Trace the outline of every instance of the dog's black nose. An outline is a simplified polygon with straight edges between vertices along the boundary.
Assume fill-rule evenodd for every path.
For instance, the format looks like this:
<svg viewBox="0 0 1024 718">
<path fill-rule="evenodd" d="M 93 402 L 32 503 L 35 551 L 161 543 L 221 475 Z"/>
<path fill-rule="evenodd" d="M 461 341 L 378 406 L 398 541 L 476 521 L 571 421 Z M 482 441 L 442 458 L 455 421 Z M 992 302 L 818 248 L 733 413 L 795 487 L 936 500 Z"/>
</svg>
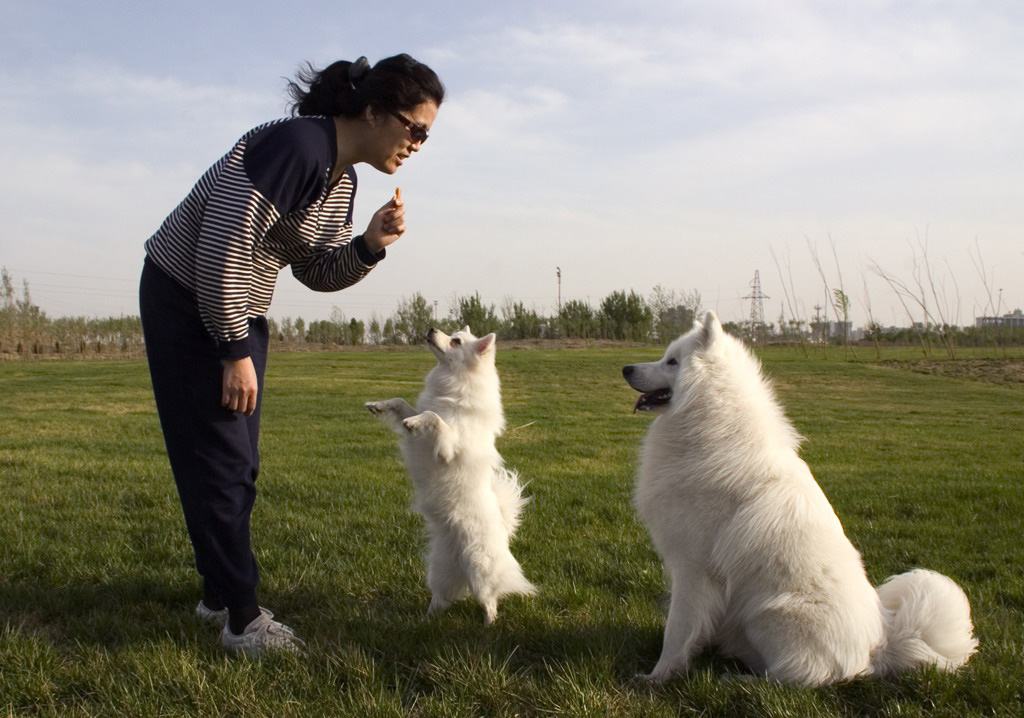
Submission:
<svg viewBox="0 0 1024 718">
<path fill-rule="evenodd" d="M 633 373 L 634 369 L 634 365 L 628 365 L 622 368 L 622 372 L 623 376 L 627 378 Z"/>
</svg>

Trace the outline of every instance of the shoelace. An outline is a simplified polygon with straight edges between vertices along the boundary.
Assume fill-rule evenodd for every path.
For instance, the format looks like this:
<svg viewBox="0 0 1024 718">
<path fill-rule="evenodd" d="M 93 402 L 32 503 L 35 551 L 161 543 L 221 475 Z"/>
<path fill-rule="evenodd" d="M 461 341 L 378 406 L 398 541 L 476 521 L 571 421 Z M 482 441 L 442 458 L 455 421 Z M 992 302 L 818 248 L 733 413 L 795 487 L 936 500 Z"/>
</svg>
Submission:
<svg viewBox="0 0 1024 718">
<path fill-rule="evenodd" d="M 271 621 L 257 629 L 257 633 L 263 633 L 273 643 L 287 644 L 300 643 L 304 643 L 295 634 L 294 630 L 283 624 L 275 621 Z"/>
</svg>

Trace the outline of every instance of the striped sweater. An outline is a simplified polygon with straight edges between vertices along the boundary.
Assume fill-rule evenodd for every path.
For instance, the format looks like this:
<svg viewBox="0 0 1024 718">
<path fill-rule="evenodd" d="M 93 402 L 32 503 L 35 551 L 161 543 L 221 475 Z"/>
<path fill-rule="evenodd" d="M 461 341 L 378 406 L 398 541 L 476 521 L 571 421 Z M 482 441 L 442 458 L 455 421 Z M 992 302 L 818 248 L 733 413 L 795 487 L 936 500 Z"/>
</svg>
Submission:
<svg viewBox="0 0 1024 718">
<path fill-rule="evenodd" d="M 362 280 L 386 252 L 371 253 L 361 235 L 352 239 L 352 205 L 357 183 L 354 167 L 347 167 L 333 187 L 330 182 L 337 154 L 337 139 L 333 119 L 326 117 L 296 117 L 265 123 L 244 134 L 227 154 L 206 171 L 187 196 L 144 244 L 148 258 L 195 295 L 201 318 L 223 358 L 237 359 L 248 356 L 248 319 L 267 313 L 278 274 L 288 264 L 298 281 L 317 291 L 336 291 Z"/>
</svg>

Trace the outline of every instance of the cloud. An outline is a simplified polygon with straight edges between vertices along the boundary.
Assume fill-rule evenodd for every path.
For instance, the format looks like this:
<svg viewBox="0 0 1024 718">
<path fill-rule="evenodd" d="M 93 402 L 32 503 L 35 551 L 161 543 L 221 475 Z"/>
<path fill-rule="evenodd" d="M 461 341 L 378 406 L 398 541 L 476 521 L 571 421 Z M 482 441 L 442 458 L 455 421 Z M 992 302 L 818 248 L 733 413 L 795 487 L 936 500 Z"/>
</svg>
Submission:
<svg viewBox="0 0 1024 718">
<path fill-rule="evenodd" d="M 458 136 L 461 143 L 475 144 L 532 145 L 550 146 L 554 138 L 543 129 L 563 116 L 569 100 L 563 92 L 549 87 L 536 85 L 519 87 L 506 87 L 503 91 L 489 88 L 473 89 L 454 98 L 445 107 L 445 132 L 453 136 Z"/>
<path fill-rule="evenodd" d="M 0 101 L 0 148 L 9 144 L 14 151 L 31 147 L 43 147 L 101 163 L 115 156 L 128 157 L 157 166 L 165 162 L 179 162 L 191 153 L 206 164 L 246 127 L 281 113 L 267 93 L 236 87 L 207 84 L 189 84 L 178 78 L 133 72 L 110 62 L 91 58 L 76 58 L 44 69 L 30 78 L 7 72 L 1 79 L 9 90 Z"/>
<path fill-rule="evenodd" d="M 984 4 L 957 16 L 954 8 L 936 9 L 930 6 L 894 8 L 891 3 L 865 2 L 848 7 L 839 3 L 778 2 L 770 3 L 722 2 L 704 5 L 665 3 L 630 7 L 631 11 L 576 17 L 557 15 L 535 23 L 513 23 L 476 37 L 459 53 L 465 63 L 474 65 L 481 76 L 496 68 L 522 82 L 537 77 L 575 97 L 601 98 L 611 91 L 615 97 L 687 91 L 769 99 L 774 95 L 797 100 L 803 96 L 857 94 L 941 84 L 968 88 L 1019 81 L 1020 73 L 1012 59 L 1024 60 L 1024 50 L 1001 16 L 986 14 Z"/>
<path fill-rule="evenodd" d="M 87 96 L 102 105 L 116 108 L 161 110 L 183 107 L 203 108 L 213 104 L 245 111 L 260 108 L 266 105 L 266 93 L 215 85 L 190 85 L 173 76 L 137 75 L 107 63 L 90 62 L 83 64 L 77 63 L 69 69 L 67 76 L 70 91 L 83 96 Z"/>
<path fill-rule="evenodd" d="M 4 158 L 4 171 L 0 176 L 0 209 L 7 218 L 4 229 L 4 261 L 12 266 L 40 268 L 39 256 L 57 257 L 75 267 L 86 267 L 100 256 L 111 257 L 122 252 L 133 260 L 141 256 L 141 244 L 192 185 L 199 173 L 213 162 L 267 104 L 265 95 L 213 85 L 189 85 L 175 78 L 133 73 L 104 62 L 83 59 L 42 70 L 30 79 L 6 72 L 2 80 L 8 89 L 0 102 L 0 153 Z"/>
</svg>

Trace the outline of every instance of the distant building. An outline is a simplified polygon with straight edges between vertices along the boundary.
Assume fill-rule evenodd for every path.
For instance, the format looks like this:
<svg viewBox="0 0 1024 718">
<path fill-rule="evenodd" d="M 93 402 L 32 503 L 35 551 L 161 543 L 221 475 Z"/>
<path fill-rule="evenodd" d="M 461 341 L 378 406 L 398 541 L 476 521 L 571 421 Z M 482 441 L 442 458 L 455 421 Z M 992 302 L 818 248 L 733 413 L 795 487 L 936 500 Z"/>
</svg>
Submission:
<svg viewBox="0 0 1024 718">
<path fill-rule="evenodd" d="M 852 332 L 852 322 L 848 321 L 847 322 L 833 321 L 828 324 L 829 335 L 834 338 L 839 338 L 848 337 L 853 339 Z"/>
<path fill-rule="evenodd" d="M 1001 317 L 977 317 L 975 326 L 981 328 L 1002 328 L 1006 327 L 1015 328 L 1020 328 L 1024 327 L 1024 313 L 1021 309 L 1017 309 L 1012 312 Z"/>
</svg>

